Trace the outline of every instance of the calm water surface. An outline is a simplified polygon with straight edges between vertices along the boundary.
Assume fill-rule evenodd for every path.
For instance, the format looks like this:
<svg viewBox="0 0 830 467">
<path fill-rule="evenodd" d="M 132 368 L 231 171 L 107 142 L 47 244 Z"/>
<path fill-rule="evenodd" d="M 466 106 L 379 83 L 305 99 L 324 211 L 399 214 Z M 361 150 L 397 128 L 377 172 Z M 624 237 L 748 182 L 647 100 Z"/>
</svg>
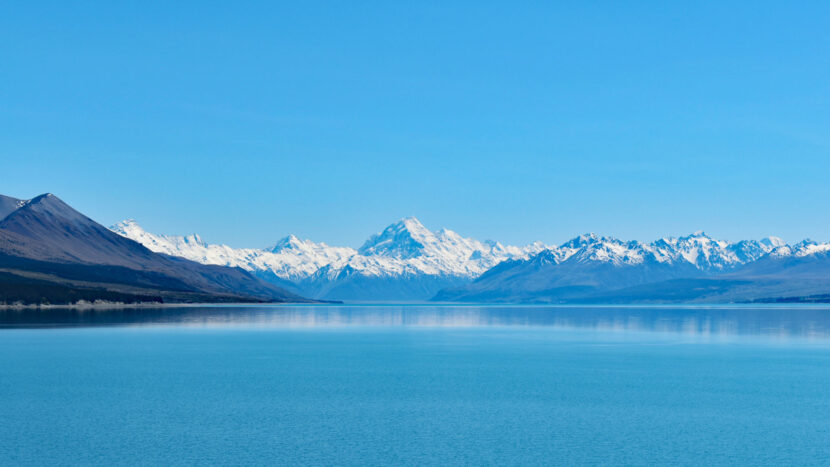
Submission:
<svg viewBox="0 0 830 467">
<path fill-rule="evenodd" d="M 128 464 L 455 465 L 610 464 L 647 465 L 664 464 L 813 465 L 830 463 L 830 309 L 820 307 L 618 308 L 414 306 L 326 306 L 204 307 L 104 310 L 0 311 L 0 465 Z"/>
</svg>

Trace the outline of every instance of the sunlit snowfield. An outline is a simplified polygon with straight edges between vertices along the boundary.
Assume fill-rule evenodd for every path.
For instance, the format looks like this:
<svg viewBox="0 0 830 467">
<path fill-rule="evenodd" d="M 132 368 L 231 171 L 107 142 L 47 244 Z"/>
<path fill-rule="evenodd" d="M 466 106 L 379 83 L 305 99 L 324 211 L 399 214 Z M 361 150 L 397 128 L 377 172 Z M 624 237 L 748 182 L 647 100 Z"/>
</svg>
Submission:
<svg viewBox="0 0 830 467">
<path fill-rule="evenodd" d="M 821 307 L 621 308 L 414 306 L 324 306 L 204 307 L 104 310 L 0 311 L 0 379 L 0 463 L 12 465 L 93 464 L 314 464 L 319 465 L 422 464 L 821 464 L 830 459 L 830 309 Z"/>
</svg>

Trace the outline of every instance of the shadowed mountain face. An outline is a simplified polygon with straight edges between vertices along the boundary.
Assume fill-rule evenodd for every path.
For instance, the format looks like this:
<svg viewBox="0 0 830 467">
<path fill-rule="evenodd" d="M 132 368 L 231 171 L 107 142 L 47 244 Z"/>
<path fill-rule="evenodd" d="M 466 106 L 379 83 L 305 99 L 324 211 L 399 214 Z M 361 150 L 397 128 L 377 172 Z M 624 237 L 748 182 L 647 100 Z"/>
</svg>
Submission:
<svg viewBox="0 0 830 467">
<path fill-rule="evenodd" d="M 779 246 L 755 260 L 727 269 L 707 269 L 647 256 L 632 262 L 619 261 L 612 258 L 601 260 L 582 254 L 575 254 L 562 262 L 553 252 L 545 251 L 525 261 L 503 262 L 485 273 L 472 283 L 443 290 L 433 298 L 437 301 L 563 303 L 598 303 L 693 302 L 716 303 L 747 302 L 830 302 L 830 254 L 823 245 L 805 241 L 793 247 Z"/>
<path fill-rule="evenodd" d="M 23 201 L 18 199 L 2 195 L 0 195 L 0 220 L 4 219 L 7 216 L 18 208 Z"/>
<path fill-rule="evenodd" d="M 113 231 L 139 242 L 152 250 L 204 263 L 240 267 L 266 280 L 306 296 L 323 299 L 361 301 L 418 301 L 432 298 L 443 301 L 550 302 L 587 301 L 620 302 L 635 301 L 739 301 L 778 299 L 782 293 L 790 300 L 797 291 L 818 295 L 825 293 L 820 271 L 799 284 L 793 283 L 791 271 L 801 271 L 805 266 L 794 266 L 806 261 L 821 261 L 821 253 L 830 252 L 830 244 L 806 241 L 790 246 L 778 237 L 732 242 L 713 238 L 700 231 L 677 238 L 671 237 L 645 243 L 589 234 L 581 235 L 559 246 L 550 246 L 537 242 L 521 247 L 478 241 L 445 229 L 433 233 L 414 218 L 405 218 L 372 235 L 359 249 L 332 246 L 288 236 L 269 249 L 236 249 L 223 245 L 207 244 L 195 235 L 185 237 L 157 235 L 144 231 L 135 221 L 126 221 L 112 227 Z"/>
<path fill-rule="evenodd" d="M 22 206 L 6 216 L 0 223 L 0 251 L 7 254 L 35 260 L 89 264 L 122 266 L 138 269 L 158 269 L 158 260 L 154 254 L 136 243 L 112 234 L 107 229 L 76 211 L 51 194 L 42 195 L 25 202 Z"/>
<path fill-rule="evenodd" d="M 408 259 L 423 255 L 426 245 L 436 242 L 434 234 L 423 226 L 417 219 L 411 217 L 404 219 L 389 226 L 380 233 L 372 236 L 357 251 L 364 256 L 377 255 L 384 255 Z"/>
<path fill-rule="evenodd" d="M 559 264 L 548 250 L 526 261 L 518 261 L 502 263 L 486 273 L 472 283 L 456 289 L 448 289 L 440 292 L 435 299 L 453 301 L 513 301 L 517 302 L 534 301 L 540 297 L 545 297 L 540 301 L 556 301 L 572 299 L 601 291 L 626 287 L 674 278 L 699 277 L 704 273 L 690 264 L 670 264 L 653 261 L 646 261 L 634 264 L 618 264 L 600 261 L 581 261 L 574 257 Z"/>
<path fill-rule="evenodd" d="M 466 238 L 450 230 L 431 231 L 411 216 L 394 223 L 371 237 L 358 249 L 303 240 L 292 235 L 284 238 L 268 249 L 234 248 L 225 245 L 207 244 L 196 235 L 184 236 L 155 235 L 144 230 L 133 220 L 124 221 L 110 228 L 115 232 L 140 243 L 153 251 L 178 256 L 203 263 L 241 267 L 263 279 L 310 297 L 327 300 L 372 301 L 426 301 L 443 288 L 457 286 L 468 282 L 504 259 L 526 258 L 544 248 L 541 242 L 520 247 Z"/>
<path fill-rule="evenodd" d="M 48 283 L 68 289 L 103 290 L 125 294 L 125 301 L 294 301 L 303 301 L 300 297 L 258 279 L 241 269 L 203 265 L 186 260 L 152 252 L 140 244 L 114 233 L 75 210 L 53 195 L 45 194 L 27 201 L 6 197 L 0 199 L 0 271 L 17 276 L 18 287 L 6 287 L 6 295 L 0 297 L 0 302 L 30 301 L 27 297 L 13 295 L 14 290 L 22 290 L 21 280 L 25 279 L 34 290 Z M 85 292 L 74 296 L 95 297 L 94 293 Z M 101 293 L 102 299 L 115 295 Z M 55 302 L 44 296 L 42 301 Z"/>
</svg>

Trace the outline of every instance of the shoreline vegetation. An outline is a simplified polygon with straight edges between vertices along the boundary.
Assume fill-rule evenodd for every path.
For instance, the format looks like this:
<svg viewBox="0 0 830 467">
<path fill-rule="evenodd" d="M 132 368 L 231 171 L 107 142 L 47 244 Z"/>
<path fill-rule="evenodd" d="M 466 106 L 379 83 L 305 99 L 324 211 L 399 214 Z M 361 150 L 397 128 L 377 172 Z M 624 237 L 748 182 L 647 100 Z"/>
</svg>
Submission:
<svg viewBox="0 0 830 467">
<path fill-rule="evenodd" d="M 155 302 L 136 302 L 132 303 L 126 302 L 114 302 L 102 300 L 88 301 L 82 300 L 77 302 L 64 304 L 36 303 L 24 303 L 20 302 L 14 303 L 0 303 L 0 310 L 25 310 L 40 309 L 44 310 L 59 309 L 87 309 L 110 308 L 151 308 L 173 306 L 181 306 L 186 304 L 178 304 Z"/>
<path fill-rule="evenodd" d="M 41 309 L 45 310 L 58 309 L 85 309 L 138 308 L 168 308 L 218 306 L 264 306 L 287 305 L 343 305 L 343 302 L 333 301 L 308 301 L 286 302 L 176 302 L 112 302 L 100 300 L 96 300 L 92 302 L 84 301 L 62 304 L 40 303 L 0 303 L 0 310 L 22 310 Z"/>
<path fill-rule="evenodd" d="M 82 300 L 77 302 L 62 304 L 40 303 L 0 303 L 0 310 L 35 310 L 72 309 L 118 309 L 141 308 L 175 308 L 194 307 L 217 306 L 256 306 L 289 305 L 306 305 L 310 304 L 323 305 L 335 305 L 340 304 L 335 302 L 322 302 L 318 303 L 300 302 L 228 302 L 224 303 L 210 302 L 190 302 L 186 303 L 164 302 L 115 302 L 103 300 L 88 301 Z"/>
</svg>

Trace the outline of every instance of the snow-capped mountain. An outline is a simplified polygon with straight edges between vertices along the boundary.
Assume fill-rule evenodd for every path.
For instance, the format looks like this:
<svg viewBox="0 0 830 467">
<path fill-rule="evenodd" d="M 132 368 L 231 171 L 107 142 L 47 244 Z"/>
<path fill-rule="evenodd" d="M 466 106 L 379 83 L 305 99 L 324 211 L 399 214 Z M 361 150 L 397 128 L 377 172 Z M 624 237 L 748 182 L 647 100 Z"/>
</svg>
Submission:
<svg viewBox="0 0 830 467">
<path fill-rule="evenodd" d="M 691 235 L 677 238 L 663 238 L 647 244 L 636 241 L 623 241 L 610 237 L 601 237 L 592 233 L 579 236 L 552 250 L 554 259 L 557 263 L 572 259 L 581 262 L 606 262 L 618 265 L 631 265 L 652 262 L 667 264 L 690 264 L 702 271 L 722 271 L 754 261 L 785 244 L 779 237 L 769 237 L 759 241 L 745 240 L 734 243 L 713 239 L 701 231 Z"/>
<path fill-rule="evenodd" d="M 129 302 L 189 302 L 196 301 L 219 302 L 237 301 L 246 302 L 305 302 L 309 301 L 258 279 L 238 269 L 208 266 L 153 252 L 136 242 L 115 233 L 76 210 L 53 194 L 47 193 L 28 200 L 22 200 L 0 195 L 0 267 L 5 272 L 0 279 L 0 303 L 76 303 L 80 300 L 88 301 L 105 300 Z"/>
<path fill-rule="evenodd" d="M 202 263 L 239 267 L 300 294 L 315 298 L 349 300 L 425 300 L 445 288 L 461 290 L 463 295 L 485 300 L 499 294 L 510 296 L 549 290 L 610 289 L 683 278 L 701 278 L 727 275 L 763 258 L 798 258 L 830 252 L 830 244 L 806 240 L 790 246 L 777 237 L 733 242 L 715 239 L 702 232 L 676 238 L 664 238 L 648 243 L 621 240 L 591 233 L 576 237 L 557 247 L 538 242 L 521 247 L 466 238 L 450 230 L 431 231 L 411 216 L 394 223 L 367 239 L 360 248 L 337 247 L 289 236 L 267 249 L 240 249 L 203 242 L 197 235 L 183 236 L 156 235 L 145 231 L 135 221 L 125 221 L 112 227 L 113 231 L 141 243 L 153 251 L 181 257 Z M 460 295 L 446 292 L 439 297 L 452 299 Z"/>
<path fill-rule="evenodd" d="M 633 300 L 637 297 L 655 296 L 660 292 L 673 299 L 691 299 L 707 292 L 706 285 L 692 281 L 718 277 L 726 281 L 717 283 L 723 298 L 729 288 L 734 297 L 752 297 L 752 290 L 779 290 L 766 283 L 763 289 L 747 278 L 749 267 L 769 258 L 794 259 L 816 257 L 821 264 L 830 256 L 830 243 L 819 243 L 806 240 L 790 247 L 777 237 L 731 242 L 714 239 L 701 232 L 678 238 L 664 238 L 647 244 L 588 234 L 577 237 L 556 248 L 551 248 L 525 260 L 505 262 L 489 270 L 472 283 L 441 291 L 436 300 L 497 301 L 538 301 L 611 300 L 612 292 L 616 293 L 614 300 Z M 794 262 L 765 261 L 762 270 L 768 279 L 793 266 Z M 822 280 L 830 286 L 830 259 L 827 259 L 827 276 L 822 272 L 810 279 L 820 285 Z M 630 288 L 659 283 L 663 289 L 635 290 Z M 732 288 L 744 287 L 739 294 Z M 811 271 L 824 271 L 820 267 Z"/>
<path fill-rule="evenodd" d="M 442 288 L 470 281 L 499 262 L 509 259 L 524 259 L 547 248 L 539 242 L 524 247 L 506 246 L 496 242 L 485 242 L 463 237 L 450 230 L 431 231 L 411 216 L 401 220 L 372 236 L 357 250 L 347 247 L 335 247 L 298 238 L 292 235 L 284 238 L 268 249 L 236 249 L 225 245 L 207 244 L 196 235 L 184 236 L 157 235 L 145 231 L 133 220 L 124 221 L 110 228 L 115 232 L 141 243 L 152 251 L 178 256 L 202 263 L 239 267 L 282 285 L 293 284 L 294 290 L 304 295 L 328 299 L 370 300 L 377 299 L 402 300 L 421 300 L 429 298 Z"/>
<path fill-rule="evenodd" d="M 346 247 L 331 247 L 323 243 L 315 243 L 309 240 L 301 240 L 292 235 L 282 239 L 271 249 L 233 248 L 226 245 L 204 243 L 198 235 L 180 236 L 157 235 L 147 232 L 133 220 L 127 220 L 110 227 L 113 231 L 142 244 L 152 251 L 180 257 L 205 264 L 225 265 L 263 274 L 269 274 L 287 281 L 300 281 L 311 276 L 322 267 L 330 264 L 343 262 L 357 253 L 354 249 Z"/>
<path fill-rule="evenodd" d="M 778 257 L 787 257 L 791 256 L 798 257 L 804 257 L 812 255 L 830 252 L 830 243 L 820 243 L 807 239 L 806 239 L 792 246 L 781 243 L 771 250 L 770 255 Z"/>
</svg>

